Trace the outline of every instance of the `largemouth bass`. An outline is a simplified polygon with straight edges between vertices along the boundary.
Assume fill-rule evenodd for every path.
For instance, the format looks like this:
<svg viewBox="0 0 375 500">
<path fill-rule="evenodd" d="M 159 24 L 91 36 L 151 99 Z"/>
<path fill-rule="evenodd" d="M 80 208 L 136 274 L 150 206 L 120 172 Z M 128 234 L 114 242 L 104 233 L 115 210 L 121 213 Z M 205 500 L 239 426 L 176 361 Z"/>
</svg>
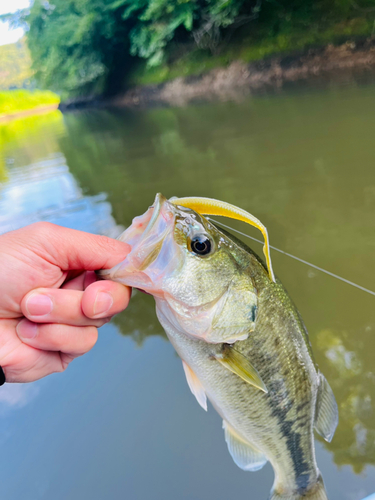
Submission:
<svg viewBox="0 0 375 500">
<path fill-rule="evenodd" d="M 158 194 L 154 203 L 143 216 L 134 218 L 132 225 L 118 238 L 131 245 L 131 251 L 124 261 L 110 270 L 99 271 L 102 277 L 144 290 L 155 297 L 157 317 L 182 360 L 188 384 L 200 405 L 207 411 L 207 397 L 223 419 L 223 426 L 228 449 L 236 464 L 244 470 L 254 471 L 263 467 L 268 460 L 272 465 L 276 475 L 270 497 L 271 500 L 327 500 L 324 484 L 316 462 L 313 432 L 315 428 L 327 441 L 331 440 L 338 422 L 337 406 L 330 386 L 315 364 L 307 332 L 299 313 L 281 283 L 254 252 L 230 234 L 218 228 L 201 214 L 178 204 L 178 200 L 169 200 Z"/>
</svg>

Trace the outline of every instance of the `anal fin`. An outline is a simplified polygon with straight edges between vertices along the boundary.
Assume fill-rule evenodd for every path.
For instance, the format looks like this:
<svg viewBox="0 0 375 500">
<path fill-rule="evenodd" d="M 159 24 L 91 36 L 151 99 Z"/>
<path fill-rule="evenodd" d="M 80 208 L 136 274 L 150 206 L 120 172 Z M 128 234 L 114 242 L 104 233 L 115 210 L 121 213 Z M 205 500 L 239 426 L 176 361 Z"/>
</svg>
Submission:
<svg viewBox="0 0 375 500">
<path fill-rule="evenodd" d="M 195 373 L 189 366 L 186 362 L 182 361 L 183 367 L 186 377 L 188 385 L 191 391 L 196 398 L 201 407 L 207 412 L 207 400 L 205 391 L 203 386 L 199 380 Z"/>
<path fill-rule="evenodd" d="M 223 422 L 223 426 L 225 434 L 225 440 L 228 446 L 228 450 L 237 466 L 246 471 L 256 471 L 261 469 L 266 464 L 267 460 L 264 454 L 242 438 L 224 419 Z"/>
<path fill-rule="evenodd" d="M 332 390 L 324 376 L 319 371 L 319 379 L 320 379 L 316 404 L 315 425 L 316 430 L 326 441 L 330 442 L 332 439 L 338 423 L 338 407 Z"/>
</svg>

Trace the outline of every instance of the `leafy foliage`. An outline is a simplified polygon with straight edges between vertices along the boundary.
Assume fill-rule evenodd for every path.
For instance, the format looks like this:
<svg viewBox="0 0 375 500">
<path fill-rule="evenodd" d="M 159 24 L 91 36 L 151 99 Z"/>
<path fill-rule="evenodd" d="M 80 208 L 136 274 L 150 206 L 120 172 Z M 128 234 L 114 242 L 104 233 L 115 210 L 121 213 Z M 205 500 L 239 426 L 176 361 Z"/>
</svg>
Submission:
<svg viewBox="0 0 375 500">
<path fill-rule="evenodd" d="M 220 39 L 222 30 L 257 15 L 259 7 L 255 0 L 92 0 L 56 0 L 52 2 L 41 0 L 35 0 L 31 8 L 17 17 L 17 23 L 25 23 L 29 26 L 28 41 L 36 72 L 36 78 L 41 86 L 62 92 L 66 95 L 86 94 L 102 92 L 114 93 L 136 58 L 147 59 L 148 66 L 157 66 L 165 60 L 167 46 L 172 40 L 179 43 L 189 42 L 192 37 L 200 47 L 207 47 L 214 50 Z"/>
<path fill-rule="evenodd" d="M 64 97 L 77 95 L 112 94 L 122 89 L 130 73 L 140 60 L 146 60 L 145 71 L 164 66 L 178 54 L 200 50 L 217 57 L 235 33 L 255 46 L 261 40 L 292 40 L 294 32 L 306 37 L 306 32 L 326 30 L 334 23 L 345 22 L 355 17 L 366 18 L 366 33 L 370 34 L 375 18 L 375 0 L 293 0 L 38 0 L 34 0 L 32 7 L 13 17 L 13 22 L 26 23 L 29 28 L 28 40 L 39 85 L 61 92 Z"/>
<path fill-rule="evenodd" d="M 174 3 L 168 3 L 163 0 L 152 0 L 147 3 L 141 1 L 136 10 L 139 12 L 138 17 L 138 22 L 130 32 L 129 34 L 131 42 L 131 54 L 140 56 L 147 59 L 150 66 L 154 66 L 160 64 L 164 57 L 164 50 L 167 44 L 173 37 L 177 29 L 182 26 L 189 32 L 192 28 L 194 11 L 196 7 L 196 3 L 188 0 L 179 0 Z M 128 18 L 134 11 L 135 3 L 123 13 L 123 17 Z"/>
<path fill-rule="evenodd" d="M 31 69 L 31 59 L 29 51 L 23 38 L 16 43 L 0 46 L 0 90 L 5 90 L 19 88 L 31 88 L 33 85 L 33 73 Z"/>
<path fill-rule="evenodd" d="M 99 84 L 108 79 L 108 74 L 118 50 L 119 45 L 126 51 L 124 41 L 126 37 L 123 24 L 113 11 L 106 6 L 101 0 L 88 1 L 84 0 L 56 0 L 54 4 L 44 1 L 36 0 L 26 18 L 30 28 L 28 40 L 36 71 L 36 77 L 42 86 L 73 94 L 78 90 L 85 93 L 95 91 Z"/>
</svg>

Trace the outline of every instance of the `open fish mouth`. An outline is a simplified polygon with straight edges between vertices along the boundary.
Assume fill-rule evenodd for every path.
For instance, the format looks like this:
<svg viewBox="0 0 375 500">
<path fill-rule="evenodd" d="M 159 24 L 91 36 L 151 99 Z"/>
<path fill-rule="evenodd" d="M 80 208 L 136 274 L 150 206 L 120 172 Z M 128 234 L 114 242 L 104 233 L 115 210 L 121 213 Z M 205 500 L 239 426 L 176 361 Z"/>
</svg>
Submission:
<svg viewBox="0 0 375 500">
<path fill-rule="evenodd" d="M 146 242 L 147 244 L 147 237 L 151 232 L 156 223 L 158 218 L 161 213 L 162 209 L 164 203 L 168 203 L 165 197 L 159 193 L 158 193 L 155 198 L 153 205 L 142 215 L 134 218 L 131 225 L 118 237 L 119 240 L 128 243 L 132 248 L 131 253 L 134 253 L 135 249 Z M 137 257 L 141 258 L 141 254 Z"/>
<path fill-rule="evenodd" d="M 176 207 L 167 200 L 162 194 L 158 193 L 155 198 L 153 205 L 142 215 L 134 218 L 131 225 L 117 239 L 131 245 L 131 251 L 121 263 L 109 270 L 101 270 L 96 273 L 103 279 L 109 279 L 120 282 L 126 285 L 138 288 L 147 292 L 155 292 L 156 284 L 160 279 L 172 257 L 171 245 L 164 245 L 165 241 L 168 236 L 173 239 L 173 230 L 176 211 Z"/>
</svg>

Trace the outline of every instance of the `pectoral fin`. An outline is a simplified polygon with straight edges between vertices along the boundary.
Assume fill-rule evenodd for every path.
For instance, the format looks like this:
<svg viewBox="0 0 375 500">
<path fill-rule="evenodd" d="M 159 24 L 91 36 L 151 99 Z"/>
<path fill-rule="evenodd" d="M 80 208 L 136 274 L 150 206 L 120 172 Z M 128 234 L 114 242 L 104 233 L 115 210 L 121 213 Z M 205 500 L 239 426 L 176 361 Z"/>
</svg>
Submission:
<svg viewBox="0 0 375 500">
<path fill-rule="evenodd" d="M 223 349 L 220 355 L 215 356 L 218 362 L 220 362 L 223 366 L 243 379 L 244 381 L 266 393 L 269 393 L 264 383 L 259 374 L 247 358 L 234 348 L 228 345 L 224 345 Z"/>
<path fill-rule="evenodd" d="M 316 431 L 329 443 L 332 439 L 338 423 L 338 407 L 332 390 L 324 376 L 320 372 L 319 374 L 320 382 L 318 390 L 317 401 L 316 405 L 315 426 Z"/>
<path fill-rule="evenodd" d="M 196 398 L 201 407 L 207 412 L 207 400 L 205 391 L 203 386 L 192 369 L 183 361 L 182 362 L 187 381 L 188 384 L 191 391 Z"/>
<path fill-rule="evenodd" d="M 237 466 L 246 471 L 256 471 L 262 468 L 267 463 L 267 459 L 263 453 L 258 450 L 252 445 L 240 437 L 234 429 L 223 419 L 223 426 L 225 434 L 225 440 L 228 446 L 228 450 Z"/>
</svg>

